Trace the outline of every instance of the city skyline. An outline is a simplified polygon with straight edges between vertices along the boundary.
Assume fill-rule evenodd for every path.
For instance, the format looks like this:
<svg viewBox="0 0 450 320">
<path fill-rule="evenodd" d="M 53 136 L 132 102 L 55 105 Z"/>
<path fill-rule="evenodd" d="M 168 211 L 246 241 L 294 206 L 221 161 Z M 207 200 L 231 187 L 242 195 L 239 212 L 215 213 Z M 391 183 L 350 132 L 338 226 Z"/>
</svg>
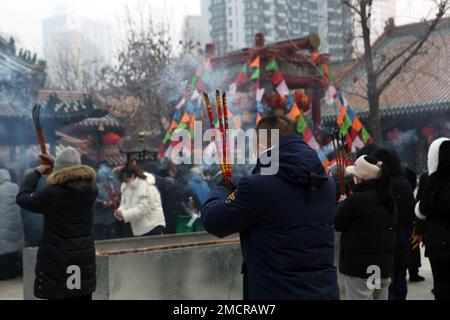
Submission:
<svg viewBox="0 0 450 320">
<path fill-rule="evenodd" d="M 72 5 L 79 15 L 100 22 L 111 24 L 113 28 L 113 41 L 116 45 L 115 52 L 117 49 L 117 45 L 123 37 L 120 27 L 120 23 L 124 16 L 124 8 L 129 7 L 131 12 L 136 12 L 135 8 L 140 8 L 143 6 L 150 5 L 154 11 L 163 16 L 168 16 L 167 20 L 171 22 L 172 34 L 176 44 L 181 38 L 181 33 L 184 15 L 200 15 L 200 5 L 199 0 L 183 0 L 183 5 L 178 4 L 182 1 L 172 0 L 159 1 L 157 0 L 43 0 L 30 2 L 26 0 L 19 0 L 11 1 L 5 0 L 0 11 L 0 34 L 8 37 L 12 35 L 16 40 L 19 46 L 38 53 L 41 59 L 44 55 L 45 50 L 44 46 L 43 21 L 51 15 L 56 5 L 64 3 L 68 3 Z M 21 19 L 17 19 L 20 15 Z"/>
<path fill-rule="evenodd" d="M 295 38 L 304 37 L 316 32 L 321 38 L 321 51 L 330 53 L 331 59 L 335 61 L 340 61 L 350 57 L 352 53 L 352 13 L 350 8 L 340 3 L 340 0 L 306 0 L 302 2 L 295 0 L 272 1 L 242 0 L 226 1 L 202 0 L 202 13 L 206 17 L 202 20 L 211 21 L 211 23 L 204 23 L 204 29 L 209 31 L 210 41 L 216 44 L 217 53 L 222 54 L 242 48 L 253 46 L 255 35 L 263 32 L 267 44 Z"/>
<path fill-rule="evenodd" d="M 89 18 L 113 24 L 113 42 L 118 43 L 117 41 L 121 36 L 117 24 L 118 19 L 120 19 L 121 12 L 126 5 L 131 7 L 149 3 L 155 10 L 173 16 L 170 20 L 175 45 L 182 37 L 182 28 L 185 15 L 201 15 L 200 0 L 185 0 L 181 1 L 173 0 L 168 0 L 163 2 L 156 0 L 115 0 L 111 1 L 105 0 L 79 0 L 75 1 L 49 0 L 44 0 L 33 2 L 22 0 L 9 1 L 7 0 L 2 2 L 2 9 L 0 12 L 0 33 L 6 36 L 13 35 L 16 39 L 20 46 L 38 53 L 39 57 L 43 57 L 44 48 L 42 30 L 42 24 L 44 19 L 50 15 L 56 3 L 68 2 L 74 4 L 81 14 Z M 397 11 L 396 24 L 403 24 L 417 21 L 426 17 L 431 18 L 432 14 L 433 3 L 429 0 L 397 0 L 396 11 Z M 16 19 L 19 15 L 22 19 Z M 114 52 L 118 49 L 114 47 Z"/>
</svg>

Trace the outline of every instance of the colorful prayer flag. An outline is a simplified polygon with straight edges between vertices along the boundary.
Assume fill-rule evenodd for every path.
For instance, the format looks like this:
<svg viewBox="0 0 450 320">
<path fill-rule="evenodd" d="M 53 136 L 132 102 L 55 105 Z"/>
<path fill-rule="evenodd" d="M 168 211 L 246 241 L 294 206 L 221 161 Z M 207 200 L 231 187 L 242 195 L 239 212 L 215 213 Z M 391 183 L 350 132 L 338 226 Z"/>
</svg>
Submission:
<svg viewBox="0 0 450 320">
<path fill-rule="evenodd" d="M 250 65 L 250 67 L 255 68 L 259 68 L 260 66 L 260 56 L 257 56 L 254 60 Z"/>
<path fill-rule="evenodd" d="M 268 71 L 277 71 L 279 69 L 277 61 L 274 58 L 270 63 L 266 65 L 265 70 Z"/>
<path fill-rule="evenodd" d="M 350 127 L 351 129 L 352 123 L 347 115 L 346 117 L 345 115 L 342 125 L 340 127 L 340 133 L 341 137 L 345 137 L 347 134 Z"/>
<path fill-rule="evenodd" d="M 284 80 L 276 87 L 276 91 L 282 96 L 280 97 L 288 96 L 289 94 L 289 87 L 288 89 L 286 82 Z"/>
<path fill-rule="evenodd" d="M 368 141 L 371 138 L 370 135 L 364 127 L 363 126 L 361 134 L 362 136 L 363 141 L 366 145 Z"/>
<path fill-rule="evenodd" d="M 260 123 L 259 122 L 262 118 L 262 117 L 258 112 L 256 119 L 256 124 Z"/>
<path fill-rule="evenodd" d="M 167 132 L 164 138 L 162 143 L 165 145 L 171 138 L 171 133 L 169 132 Z"/>
<path fill-rule="evenodd" d="M 284 80 L 284 78 L 281 72 L 280 71 L 276 71 L 272 77 L 272 82 L 274 85 L 278 85 L 280 83 Z"/>
<path fill-rule="evenodd" d="M 174 131 L 182 130 L 187 128 L 188 127 L 188 123 L 180 123 Z"/>
<path fill-rule="evenodd" d="M 304 117 L 303 116 L 299 116 L 298 118 L 297 129 L 298 133 L 304 134 L 305 130 L 307 126 L 307 124 Z"/>
<path fill-rule="evenodd" d="M 238 76 L 236 80 L 235 81 L 236 85 L 240 85 L 244 83 L 248 80 L 248 75 L 245 73 L 241 71 L 240 71 Z"/>
<path fill-rule="evenodd" d="M 171 132 L 176 128 L 177 128 L 178 124 L 178 122 L 173 120 L 172 121 L 169 127 L 168 131 Z"/>
<path fill-rule="evenodd" d="M 360 132 L 362 130 L 363 126 L 358 117 L 355 117 L 353 121 L 352 128 L 353 126 L 353 128 L 356 132 Z"/>
<path fill-rule="evenodd" d="M 253 80 L 259 79 L 260 75 L 260 68 L 257 68 L 254 72 L 251 78 Z"/>
<path fill-rule="evenodd" d="M 287 112 L 288 111 L 289 112 L 294 104 L 294 100 L 291 94 L 289 93 L 287 97 L 286 103 L 285 107 Z"/>
<path fill-rule="evenodd" d="M 264 88 L 258 88 L 256 94 L 256 100 L 259 102 L 261 102 L 264 94 L 265 90 Z"/>
<path fill-rule="evenodd" d="M 297 105 L 298 104 L 293 104 L 293 105 L 288 115 L 293 121 L 296 121 L 297 119 L 301 114 L 301 113 Z"/>
<path fill-rule="evenodd" d="M 182 123 L 188 123 L 190 121 L 191 117 L 186 111 L 183 115 L 182 119 L 181 120 Z"/>
</svg>

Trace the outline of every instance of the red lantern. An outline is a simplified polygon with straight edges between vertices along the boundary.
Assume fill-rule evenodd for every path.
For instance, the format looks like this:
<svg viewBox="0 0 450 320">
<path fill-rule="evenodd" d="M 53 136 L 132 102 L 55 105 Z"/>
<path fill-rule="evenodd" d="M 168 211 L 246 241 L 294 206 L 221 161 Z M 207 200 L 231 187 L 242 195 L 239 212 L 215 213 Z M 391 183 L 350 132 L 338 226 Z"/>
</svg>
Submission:
<svg viewBox="0 0 450 320">
<path fill-rule="evenodd" d="M 431 137 L 435 137 L 437 134 L 438 133 L 436 128 L 430 125 L 423 127 L 421 131 L 422 135 L 427 138 Z"/>
<path fill-rule="evenodd" d="M 112 132 L 110 132 L 103 135 L 102 140 L 103 144 L 110 145 L 114 145 L 119 143 L 121 139 L 122 138 L 118 135 Z"/>
<path fill-rule="evenodd" d="M 402 133 L 396 128 L 395 128 L 391 130 L 387 133 L 387 138 L 390 140 L 394 140 Z"/>
</svg>

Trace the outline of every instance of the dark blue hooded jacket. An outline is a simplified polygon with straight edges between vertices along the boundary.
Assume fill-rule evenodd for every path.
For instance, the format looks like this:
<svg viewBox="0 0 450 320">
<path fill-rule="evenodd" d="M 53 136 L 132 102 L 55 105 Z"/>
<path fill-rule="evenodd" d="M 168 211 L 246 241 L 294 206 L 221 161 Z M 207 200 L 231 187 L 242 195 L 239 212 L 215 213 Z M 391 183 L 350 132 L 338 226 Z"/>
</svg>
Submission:
<svg viewBox="0 0 450 320">
<path fill-rule="evenodd" d="M 198 198 L 201 204 L 203 204 L 206 200 L 210 191 L 209 187 L 207 183 L 203 177 L 199 174 L 193 174 L 190 180 L 189 179 L 188 185 Z"/>
<path fill-rule="evenodd" d="M 230 195 L 225 187 L 219 186 L 213 190 L 202 208 L 202 219 L 207 231 L 217 236 L 221 237 L 240 232 L 243 257 L 244 291 L 244 299 L 339 299 L 339 293 L 336 270 L 334 263 L 334 234 L 335 188 L 333 180 L 325 174 L 324 169 L 315 152 L 297 135 L 291 135 L 281 139 L 279 146 L 279 169 L 276 175 L 260 175 L 262 165 L 258 162 L 252 176 L 241 178 L 237 190 Z M 272 155 L 273 162 L 276 158 L 276 150 Z"/>
</svg>

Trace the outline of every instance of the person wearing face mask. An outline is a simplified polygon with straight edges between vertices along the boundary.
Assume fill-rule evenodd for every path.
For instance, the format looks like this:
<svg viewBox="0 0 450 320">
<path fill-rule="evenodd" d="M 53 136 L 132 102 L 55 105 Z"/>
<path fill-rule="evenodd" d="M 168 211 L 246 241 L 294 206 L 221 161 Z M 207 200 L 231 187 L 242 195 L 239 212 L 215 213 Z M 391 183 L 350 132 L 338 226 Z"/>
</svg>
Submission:
<svg viewBox="0 0 450 320">
<path fill-rule="evenodd" d="M 131 224 L 132 232 L 134 236 L 146 236 L 163 234 L 166 224 L 162 206 L 160 194 L 155 185 L 155 180 L 154 176 L 141 170 L 137 165 L 129 164 L 121 170 L 121 177 L 123 182 L 121 188 L 121 202 L 119 208 L 115 211 L 115 215 L 118 220 Z"/>
<path fill-rule="evenodd" d="M 346 172 L 354 178 L 355 184 L 352 189 L 353 194 L 348 197 L 342 196 L 336 210 L 335 225 L 336 230 L 341 232 L 339 272 L 344 275 L 344 283 L 348 300 L 387 300 L 389 287 L 393 273 L 394 263 L 394 251 L 396 235 L 395 228 L 397 221 L 397 211 L 394 197 L 391 190 L 391 177 L 388 167 L 371 156 L 360 156 L 354 165 L 347 167 Z M 373 275 L 374 270 L 379 271 L 374 287 L 368 284 L 373 284 L 373 280 L 368 278 Z"/>
</svg>

